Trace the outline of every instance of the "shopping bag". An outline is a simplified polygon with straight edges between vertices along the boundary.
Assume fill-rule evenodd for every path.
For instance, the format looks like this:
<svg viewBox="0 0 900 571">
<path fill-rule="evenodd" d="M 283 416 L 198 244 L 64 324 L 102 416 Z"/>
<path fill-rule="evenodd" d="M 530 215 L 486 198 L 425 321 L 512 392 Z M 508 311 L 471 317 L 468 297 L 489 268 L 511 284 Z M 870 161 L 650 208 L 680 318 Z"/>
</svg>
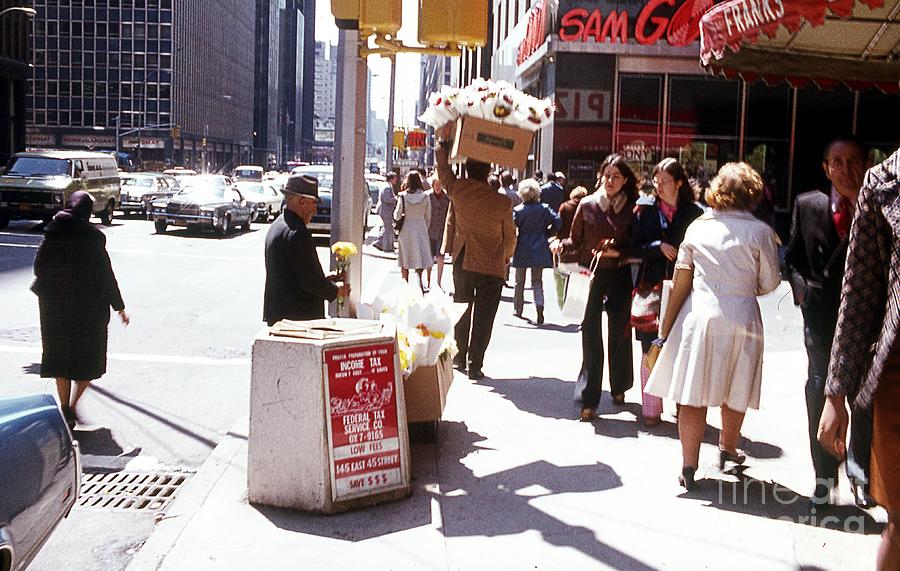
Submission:
<svg viewBox="0 0 900 571">
<path fill-rule="evenodd" d="M 661 304 L 661 285 L 649 286 L 645 284 L 640 284 L 633 290 L 632 297 L 632 304 L 630 321 L 632 326 L 636 331 L 644 333 L 653 333 L 658 330 L 659 324 L 659 315 Z"/>
<path fill-rule="evenodd" d="M 561 272 L 558 268 L 554 268 L 553 271 L 554 280 L 556 288 L 557 299 L 559 308 L 562 309 L 565 301 L 566 293 L 566 286 L 568 275 Z"/>
<path fill-rule="evenodd" d="M 668 302 L 673 286 L 673 280 L 664 280 L 662 284 L 662 290 L 660 295 L 659 316 L 659 324 L 662 325 L 662 322 L 665 317 Z"/>
<path fill-rule="evenodd" d="M 568 275 L 568 286 L 564 302 L 561 313 L 563 317 L 579 321 L 583 320 L 589 293 L 591 280 L 591 274 L 587 272 L 579 272 Z"/>
</svg>

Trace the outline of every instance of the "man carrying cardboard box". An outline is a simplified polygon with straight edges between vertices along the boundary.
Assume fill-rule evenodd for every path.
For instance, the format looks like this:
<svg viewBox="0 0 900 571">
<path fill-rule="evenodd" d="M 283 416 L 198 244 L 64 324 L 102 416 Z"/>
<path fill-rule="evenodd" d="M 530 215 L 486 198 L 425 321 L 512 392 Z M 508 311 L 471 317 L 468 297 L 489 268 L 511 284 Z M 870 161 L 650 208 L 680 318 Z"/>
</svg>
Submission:
<svg viewBox="0 0 900 571">
<path fill-rule="evenodd" d="M 470 158 L 465 161 L 467 177 L 457 178 L 449 164 L 449 137 L 451 125 L 447 125 L 439 130 L 439 147 L 435 154 L 439 179 L 450 198 L 453 214 L 453 224 L 447 227 L 454 236 L 447 236 L 447 242 L 452 245 L 454 289 L 454 302 L 466 303 L 468 307 L 455 326 L 455 336 L 459 352 L 454 360 L 454 367 L 467 371 L 470 379 L 481 379 L 484 355 L 490 340 L 494 320 L 499 304 L 504 283 L 507 263 L 515 251 L 516 230 L 512 217 L 512 205 L 506 197 L 493 190 L 487 182 L 491 169 L 490 165 Z"/>
</svg>

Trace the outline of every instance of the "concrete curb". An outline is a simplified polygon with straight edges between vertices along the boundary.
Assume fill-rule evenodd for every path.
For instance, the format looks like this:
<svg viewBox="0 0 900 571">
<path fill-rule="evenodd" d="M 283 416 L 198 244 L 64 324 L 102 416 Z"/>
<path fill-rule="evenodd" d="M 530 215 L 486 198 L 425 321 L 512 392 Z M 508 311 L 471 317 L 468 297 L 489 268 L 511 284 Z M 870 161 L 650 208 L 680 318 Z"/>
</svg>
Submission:
<svg viewBox="0 0 900 571">
<path fill-rule="evenodd" d="M 162 519 L 158 521 L 153 532 L 126 568 L 129 571 L 156 571 L 161 567 L 167 555 L 172 552 L 181 535 L 196 515 L 200 512 L 217 483 L 232 463 L 235 456 L 241 452 L 248 433 L 249 416 L 245 416 L 232 427 L 181 491 Z"/>
</svg>

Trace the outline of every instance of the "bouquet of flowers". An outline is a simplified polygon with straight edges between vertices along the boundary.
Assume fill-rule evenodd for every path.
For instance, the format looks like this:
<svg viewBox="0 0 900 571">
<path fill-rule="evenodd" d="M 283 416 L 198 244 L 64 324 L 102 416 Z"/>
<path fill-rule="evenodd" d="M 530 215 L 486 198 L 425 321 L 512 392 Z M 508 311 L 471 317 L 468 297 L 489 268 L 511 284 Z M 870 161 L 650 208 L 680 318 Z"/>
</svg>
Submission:
<svg viewBox="0 0 900 571">
<path fill-rule="evenodd" d="M 451 317 L 452 303 L 448 297 L 436 289 L 423 296 L 419 289 L 404 283 L 402 287 L 397 287 L 376 296 L 370 304 L 361 304 L 358 312 L 358 316 L 366 316 L 396 325 L 402 373 L 406 379 L 416 367 L 436 365 L 439 358 L 446 357 L 452 358 L 457 352 L 456 345 L 453 335 L 453 321 Z"/>
<path fill-rule="evenodd" d="M 520 91 L 506 81 L 496 82 L 479 78 L 468 86 L 460 89 L 444 86 L 429 96 L 429 106 L 418 119 L 424 123 L 437 129 L 464 116 L 470 116 L 520 128 L 535 131 L 550 124 L 553 118 L 554 106 L 549 98 L 541 100 Z"/>
<path fill-rule="evenodd" d="M 335 268 L 340 277 L 341 281 L 346 281 L 346 273 L 350 266 L 350 258 L 358 253 L 356 246 L 352 242 L 339 241 L 332 245 L 331 249 L 335 259 Z M 338 310 L 343 310 L 346 300 L 342 295 L 337 297 Z"/>
</svg>

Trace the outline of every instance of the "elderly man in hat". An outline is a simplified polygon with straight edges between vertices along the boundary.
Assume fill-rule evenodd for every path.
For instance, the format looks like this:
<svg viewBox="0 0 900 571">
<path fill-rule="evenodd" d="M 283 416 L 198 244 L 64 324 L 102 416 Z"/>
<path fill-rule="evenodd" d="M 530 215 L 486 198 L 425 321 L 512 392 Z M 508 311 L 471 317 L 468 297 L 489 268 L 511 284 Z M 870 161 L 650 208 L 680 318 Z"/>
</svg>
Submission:
<svg viewBox="0 0 900 571">
<path fill-rule="evenodd" d="M 318 200 L 318 182 L 316 178 L 305 175 L 294 174 L 289 178 L 283 190 L 286 202 L 284 214 L 273 222 L 266 235 L 265 252 L 266 280 L 265 285 L 263 319 L 270 326 L 282 319 L 301 320 L 325 318 L 324 301 L 334 301 L 338 295 L 348 298 L 350 291 L 349 284 L 336 285 L 341 275 L 325 275 L 317 256 L 311 234 L 307 227 L 315 213 Z"/>
</svg>

